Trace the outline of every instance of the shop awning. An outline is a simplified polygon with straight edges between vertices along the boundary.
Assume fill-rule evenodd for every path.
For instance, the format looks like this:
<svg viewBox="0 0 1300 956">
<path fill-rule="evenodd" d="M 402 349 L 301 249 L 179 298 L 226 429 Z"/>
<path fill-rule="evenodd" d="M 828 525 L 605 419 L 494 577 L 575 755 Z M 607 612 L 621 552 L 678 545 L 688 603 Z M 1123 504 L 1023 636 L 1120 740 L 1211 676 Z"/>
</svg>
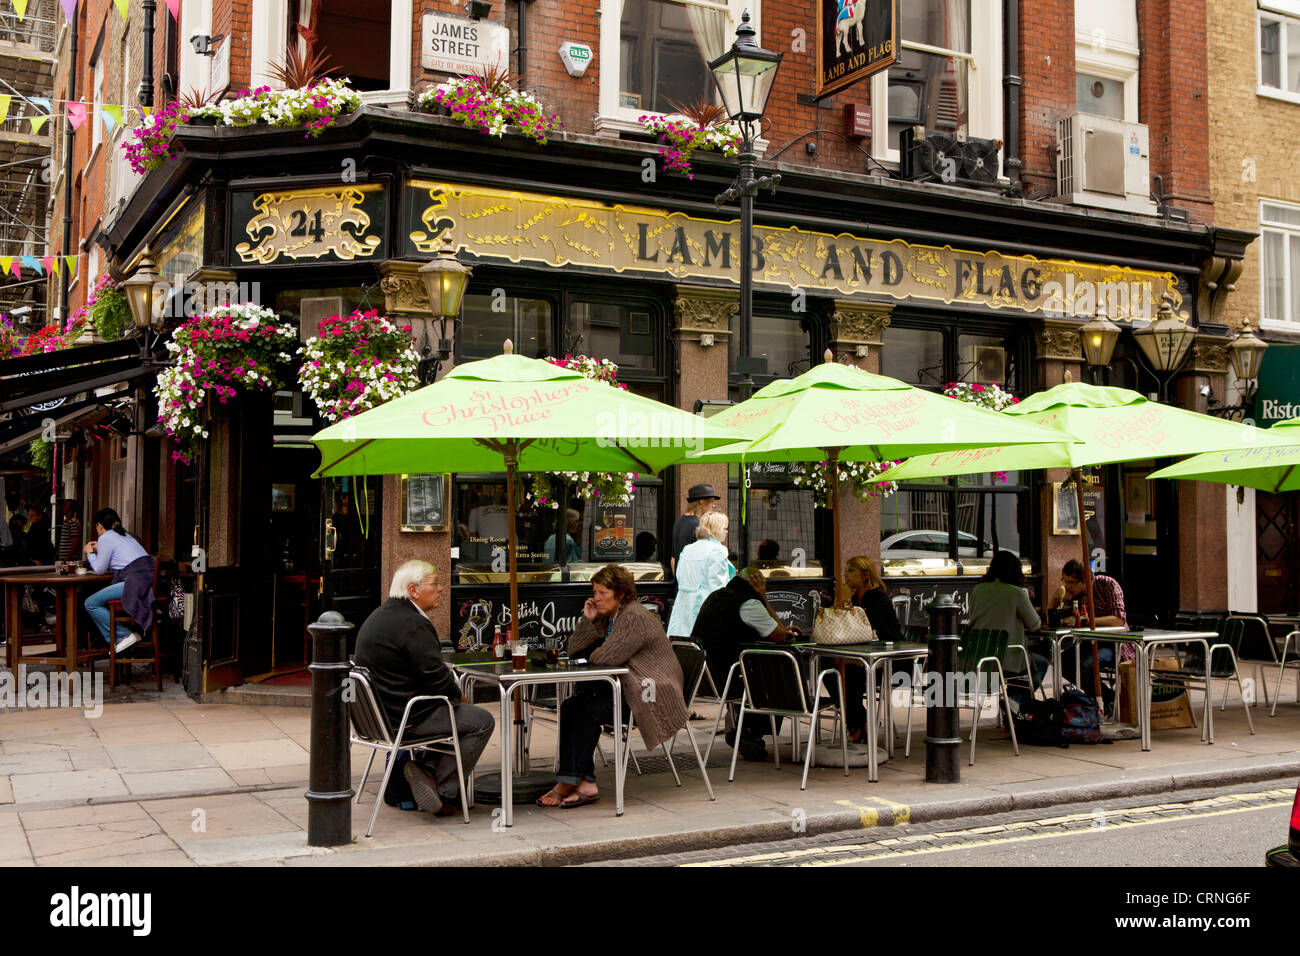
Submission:
<svg viewBox="0 0 1300 956">
<path fill-rule="evenodd" d="M 24 448 L 42 433 L 44 420 L 53 419 L 57 429 L 64 429 L 72 425 L 107 417 L 111 413 L 96 398 L 91 398 L 62 406 L 56 410 L 40 413 L 24 412 L 0 423 L 0 457 L 14 450 Z"/>
<path fill-rule="evenodd" d="M 55 411 L 58 407 L 52 404 L 79 394 L 156 374 L 157 366 L 144 366 L 141 361 L 138 343 L 132 340 L 61 350 L 38 355 L 0 361 L 0 413 L 37 413 Z"/>
</svg>

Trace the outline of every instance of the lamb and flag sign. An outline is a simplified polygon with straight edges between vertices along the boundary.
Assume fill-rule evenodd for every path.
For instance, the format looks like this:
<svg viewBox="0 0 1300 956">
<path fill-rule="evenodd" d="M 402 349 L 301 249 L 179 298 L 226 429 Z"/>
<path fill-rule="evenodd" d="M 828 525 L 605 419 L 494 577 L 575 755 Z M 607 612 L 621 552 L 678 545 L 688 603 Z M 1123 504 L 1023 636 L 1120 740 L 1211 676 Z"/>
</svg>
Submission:
<svg viewBox="0 0 1300 956">
<path fill-rule="evenodd" d="M 900 0 L 817 0 L 820 5 L 818 25 L 818 74 L 817 99 L 824 98 L 893 65 L 897 61 L 901 28 Z"/>
</svg>

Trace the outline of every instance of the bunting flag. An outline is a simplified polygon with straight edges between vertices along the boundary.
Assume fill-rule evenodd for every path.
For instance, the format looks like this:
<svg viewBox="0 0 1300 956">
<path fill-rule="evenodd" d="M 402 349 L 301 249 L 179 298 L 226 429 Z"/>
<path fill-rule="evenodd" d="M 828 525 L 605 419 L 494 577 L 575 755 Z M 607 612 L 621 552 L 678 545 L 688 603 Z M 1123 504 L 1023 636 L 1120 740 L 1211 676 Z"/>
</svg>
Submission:
<svg viewBox="0 0 1300 956">
<path fill-rule="evenodd" d="M 0 122 L 7 118 L 11 103 L 12 97 L 10 94 L 0 95 Z"/>
<path fill-rule="evenodd" d="M 69 120 L 74 130 L 78 130 L 85 122 L 87 113 L 87 104 L 83 102 L 67 103 Z"/>
<path fill-rule="evenodd" d="M 114 0 L 115 3 L 123 21 L 127 20 L 128 0 Z"/>
<path fill-rule="evenodd" d="M 122 107 L 115 105 L 105 105 L 101 111 L 101 117 L 107 131 L 110 132 L 118 125 L 122 123 L 123 116 Z"/>
<path fill-rule="evenodd" d="M 38 272 L 39 275 L 44 275 L 44 273 L 35 257 L 30 255 L 25 255 L 21 257 L 21 263 L 23 267 L 32 269 Z"/>
<path fill-rule="evenodd" d="M 40 133 L 46 123 L 49 119 L 49 115 L 44 115 L 34 114 L 28 118 L 31 125 L 31 131 L 34 135 Z"/>
<path fill-rule="evenodd" d="M 179 21 L 179 14 L 180 0 L 166 0 L 167 6 L 172 16 L 173 20 Z"/>
<path fill-rule="evenodd" d="M 73 255 L 63 257 L 69 270 L 69 276 L 74 277 L 76 273 L 77 263 L 77 257 Z"/>
<path fill-rule="evenodd" d="M 13 257 L 5 256 L 0 256 L 0 274 L 8 274 L 13 263 Z"/>
<path fill-rule="evenodd" d="M 50 98 L 40 97 L 29 97 L 28 100 L 33 104 L 43 109 L 48 113 L 50 112 L 51 102 Z"/>
<path fill-rule="evenodd" d="M 25 19 L 25 15 L 28 7 L 28 0 L 13 0 L 13 4 L 20 21 Z"/>
<path fill-rule="evenodd" d="M 154 107 L 150 106 L 143 106 L 141 108 L 145 117 L 147 118 L 151 117 Z"/>
<path fill-rule="evenodd" d="M 59 0 L 66 18 L 70 23 L 75 23 L 75 13 L 77 0 Z"/>
<path fill-rule="evenodd" d="M 58 259 L 54 256 L 47 255 L 42 257 L 41 261 L 45 267 L 45 271 L 57 274 L 58 268 Z"/>
<path fill-rule="evenodd" d="M 9 270 L 13 274 L 15 278 L 21 279 L 20 262 L 11 260 Z"/>
</svg>

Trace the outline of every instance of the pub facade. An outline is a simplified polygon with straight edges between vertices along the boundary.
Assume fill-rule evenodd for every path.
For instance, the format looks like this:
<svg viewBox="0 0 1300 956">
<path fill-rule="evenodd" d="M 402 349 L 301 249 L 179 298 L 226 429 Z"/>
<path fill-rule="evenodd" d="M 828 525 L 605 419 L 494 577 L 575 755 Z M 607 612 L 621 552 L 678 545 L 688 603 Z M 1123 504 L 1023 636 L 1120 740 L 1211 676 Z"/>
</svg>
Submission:
<svg viewBox="0 0 1300 956">
<path fill-rule="evenodd" d="M 726 51 L 740 17 L 740 5 L 629 0 L 619 5 L 542 0 L 473 18 L 451 3 L 394 3 L 385 27 L 346 3 L 361 36 L 386 30 L 390 43 L 327 44 L 364 97 L 314 138 L 274 126 L 178 125 L 173 159 L 140 177 L 110 176 L 95 240 L 112 275 L 130 277 L 147 257 L 184 298 L 216 285 L 244 291 L 312 336 L 320 319 L 370 308 L 411 326 L 432 374 L 499 353 L 506 338 L 524 356 L 608 358 L 630 390 L 702 415 L 743 397 L 738 325 L 740 224 L 736 206 L 714 201 L 736 176 L 736 158 L 696 148 L 685 176 L 639 117 L 714 96 L 703 61 Z M 762 130 L 759 169 L 782 176 L 777 190 L 758 194 L 754 226 L 752 355 L 765 363 L 753 386 L 804 372 L 825 356 L 932 390 L 963 382 L 1023 397 L 1066 380 L 1097 379 L 1201 408 L 1203 384 L 1222 391 L 1230 329 L 1219 320 L 1229 289 L 1219 280 L 1253 237 L 1213 226 L 1205 170 L 1178 137 L 1204 138 L 1203 73 L 1161 70 L 1169 43 L 1205 47 L 1204 27 L 1182 17 L 1193 4 L 1096 3 L 1133 33 L 1104 56 L 1081 41 L 1098 10 L 989 0 L 940 0 L 903 9 L 899 63 L 820 102 L 813 99 L 815 21 L 809 4 L 752 4 L 759 43 L 786 53 Z M 436 623 L 445 643 L 478 647 L 505 618 L 504 547 L 509 520 L 519 523 L 522 633 L 535 643 L 566 632 L 580 611 L 593 571 L 611 559 L 634 566 L 642 599 L 666 616 L 674 593 L 666 547 L 690 486 L 707 481 L 725 497 L 738 567 L 765 553 L 777 612 L 805 626 L 833 597 L 830 517 L 801 466 L 692 464 L 632 478 L 637 491 L 625 506 L 583 496 L 581 485 L 535 475 L 526 489 L 561 505 L 506 511 L 504 474 L 460 474 L 454 461 L 431 461 L 426 475 L 321 480 L 311 435 L 324 424 L 308 397 L 291 384 L 273 395 L 244 395 L 208 410 L 208 437 L 194 463 L 161 469 L 138 502 L 168 511 L 149 546 L 180 563 L 195 607 L 183 648 L 187 688 L 197 694 L 302 668 L 309 660 L 304 626 L 330 607 L 358 623 L 384 596 L 393 569 L 411 556 L 431 560 L 451 589 Z M 1065 514 L 1074 489 L 1052 472 L 984 475 L 840 498 L 844 554 L 873 557 L 917 624 L 937 593 L 968 594 L 997 547 L 1020 554 L 1037 597 L 1054 589 L 1064 561 L 1078 554 L 1079 517 Z M 1224 488 L 1144 485 L 1151 462 L 1098 469 L 1086 479 L 1085 508 L 1095 567 L 1125 584 L 1133 619 L 1226 605 Z M 1063 121 L 1107 107 L 1110 81 L 1144 127 L 1137 151 L 1160 181 L 1159 203 L 1121 184 L 1119 202 L 1060 191 L 1056 155 Z M 490 136 L 418 103 L 420 94 L 503 46 L 517 83 L 564 122 L 539 142 L 511 128 Z M 259 84 L 281 38 L 329 37 L 336 4 L 253 4 L 251 13 L 199 9 L 203 34 L 227 36 L 231 89 Z M 1128 331 L 1151 319 L 1164 298 L 1198 330 L 1192 358 L 1174 380 L 1144 365 Z M 417 270 L 444 247 L 474 270 L 459 317 L 434 317 Z M 1087 369 L 1077 330 L 1102 304 L 1125 331 L 1110 369 Z M 970 174 L 947 178 L 930 160 L 943 135 L 981 154 Z M 157 439 L 141 438 L 142 455 L 165 453 Z M 737 549 L 742 509 L 748 526 L 746 554 Z M 925 133 L 900 155 L 900 133 Z M 1131 82 L 1110 78 L 1131 60 Z M 177 36 L 190 37 L 183 3 Z"/>
</svg>

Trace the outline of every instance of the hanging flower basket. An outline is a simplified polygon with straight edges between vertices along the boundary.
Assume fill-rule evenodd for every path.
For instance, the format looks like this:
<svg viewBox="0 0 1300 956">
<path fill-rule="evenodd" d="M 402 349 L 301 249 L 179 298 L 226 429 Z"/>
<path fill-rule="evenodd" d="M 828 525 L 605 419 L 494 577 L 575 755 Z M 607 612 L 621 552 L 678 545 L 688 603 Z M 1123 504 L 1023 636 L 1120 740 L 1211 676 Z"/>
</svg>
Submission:
<svg viewBox="0 0 1300 956">
<path fill-rule="evenodd" d="M 370 409 L 417 389 L 419 357 L 412 345 L 411 326 L 397 324 L 373 310 L 362 312 L 358 310 L 347 316 L 333 315 L 320 322 L 317 334 L 297 351 L 303 358 L 299 376 L 300 383 L 326 420 L 332 423 Z"/>
<path fill-rule="evenodd" d="M 944 394 L 949 397 L 998 412 L 1020 402 L 1020 399 L 999 387 L 997 383 L 992 383 L 986 386 L 979 383 L 951 382 L 944 387 Z M 992 475 L 999 481 L 1005 483 L 1008 479 L 1006 472 L 993 472 Z"/>
<path fill-rule="evenodd" d="M 885 472 L 894 465 L 899 464 L 900 460 L 876 462 L 840 462 L 838 468 L 839 481 L 850 484 L 855 497 L 863 501 L 886 497 L 893 494 L 898 488 L 897 482 L 883 482 L 869 483 L 871 479 Z M 796 486 L 813 490 L 816 507 L 829 508 L 832 502 L 832 487 L 830 479 L 830 461 L 808 464 L 803 474 L 795 474 L 792 480 Z"/>
<path fill-rule="evenodd" d="M 177 445 L 171 457 L 188 464 L 196 457 L 200 440 L 209 436 L 202 417 L 211 396 L 225 404 L 240 391 L 266 391 L 281 388 L 285 367 L 293 360 L 289 350 L 298 333 L 294 326 L 281 321 L 273 311 L 251 304 L 220 307 L 210 314 L 193 318 L 177 328 L 167 346 L 175 364 L 159 373 L 155 394 L 160 408 L 159 421 Z"/>
<path fill-rule="evenodd" d="M 576 484 L 576 497 L 592 500 L 600 506 L 620 506 L 630 504 L 635 493 L 635 483 L 638 473 L 607 473 L 583 471 L 579 472 L 557 472 L 551 474 L 567 484 Z M 575 371 L 594 381 L 603 382 L 627 391 L 627 385 L 617 380 L 618 366 L 609 360 L 597 359 L 584 355 L 567 354 L 564 358 L 547 357 L 547 361 L 559 367 Z M 524 509 L 530 511 L 542 508 L 557 510 L 560 502 L 553 496 L 550 483 L 545 476 L 518 486 L 519 499 Z"/>
</svg>

